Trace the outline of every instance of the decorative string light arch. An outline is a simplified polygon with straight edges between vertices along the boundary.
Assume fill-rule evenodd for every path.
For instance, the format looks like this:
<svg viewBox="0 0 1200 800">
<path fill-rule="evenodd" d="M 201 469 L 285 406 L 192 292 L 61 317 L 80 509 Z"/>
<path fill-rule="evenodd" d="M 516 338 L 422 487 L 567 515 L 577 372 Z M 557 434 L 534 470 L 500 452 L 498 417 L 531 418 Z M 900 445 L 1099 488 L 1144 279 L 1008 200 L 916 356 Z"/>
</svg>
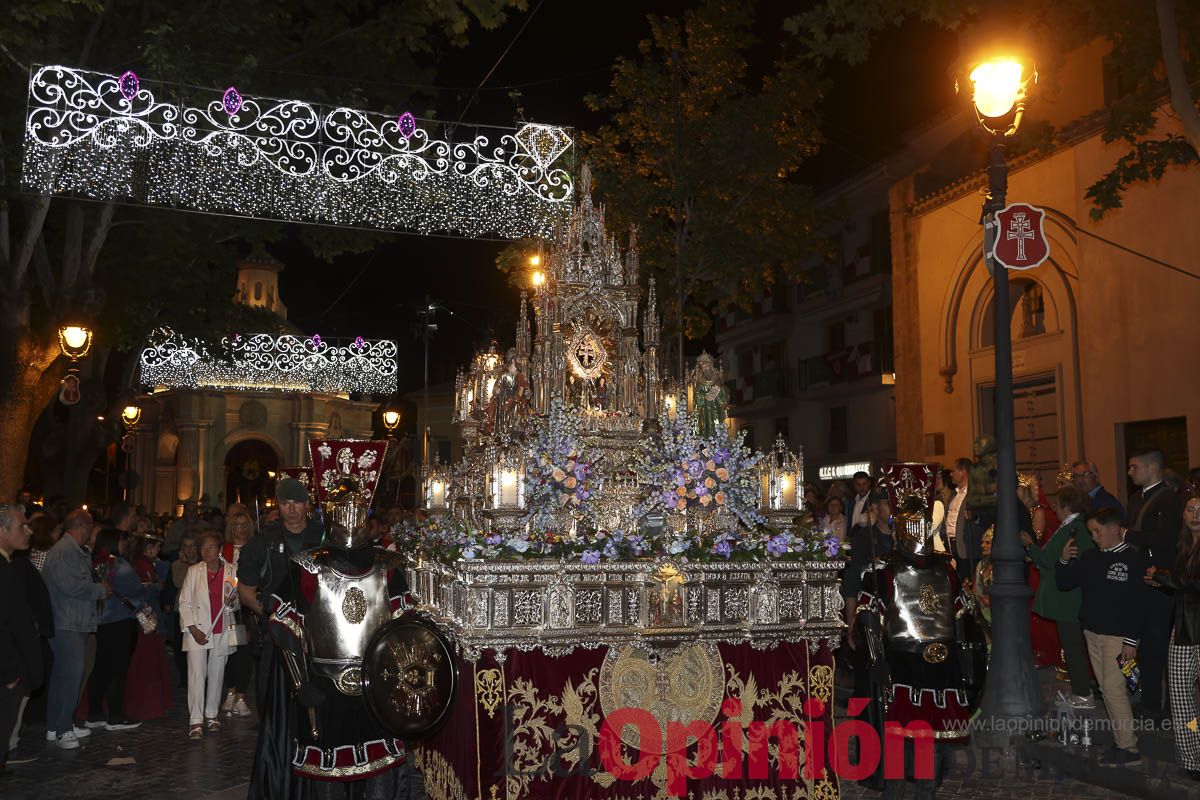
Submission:
<svg viewBox="0 0 1200 800">
<path fill-rule="evenodd" d="M 452 126 L 405 112 L 397 116 L 248 95 L 234 86 L 216 92 L 143 80 L 130 70 L 118 76 L 61 66 L 41 66 L 33 69 L 29 84 L 22 181 L 25 190 L 41 194 L 63 194 L 257 218 L 410 231 L 426 234 L 500 238 L 551 237 L 570 212 L 574 189 L 568 161 L 573 142 L 570 129 L 534 123 L 512 128 Z M 189 100 L 208 91 L 207 100 Z"/>
</svg>

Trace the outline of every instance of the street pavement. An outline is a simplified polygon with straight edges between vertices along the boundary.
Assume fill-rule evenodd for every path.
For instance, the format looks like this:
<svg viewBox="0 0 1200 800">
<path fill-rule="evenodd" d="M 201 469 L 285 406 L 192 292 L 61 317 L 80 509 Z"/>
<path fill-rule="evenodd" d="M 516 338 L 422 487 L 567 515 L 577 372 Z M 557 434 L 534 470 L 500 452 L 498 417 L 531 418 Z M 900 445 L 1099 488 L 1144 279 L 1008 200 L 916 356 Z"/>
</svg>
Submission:
<svg viewBox="0 0 1200 800">
<path fill-rule="evenodd" d="M 257 718 L 222 718 L 223 729 L 198 741 L 188 739 L 184 692 L 177 689 L 174 705 L 165 718 L 147 723 L 137 730 L 111 733 L 96 729 L 77 751 L 63 751 L 45 741 L 42 725 L 25 725 L 16 758 L 35 757 L 35 762 L 13 765 L 11 774 L 0 779 L 0 800 L 111 800 L 115 798 L 138 798 L 204 800 L 242 800 L 254 752 Z M 1200 787 L 1180 780 L 1173 764 L 1169 737 L 1143 738 L 1143 753 L 1156 754 L 1155 762 L 1137 770 L 1102 770 L 1094 764 L 1102 748 L 1062 747 L 1049 738 L 1017 749 L 984 751 L 970 747 L 956 748 L 938 797 L 946 798 L 993 798 L 997 800 L 1098 800 L 1129 797 L 1200 797 Z M 841 796 L 849 800 L 878 800 L 879 794 L 848 781 L 842 787 Z M 839 695 L 844 695 L 844 677 L 839 674 Z M 1086 777 L 1087 783 L 1076 779 L 1072 775 Z"/>
</svg>

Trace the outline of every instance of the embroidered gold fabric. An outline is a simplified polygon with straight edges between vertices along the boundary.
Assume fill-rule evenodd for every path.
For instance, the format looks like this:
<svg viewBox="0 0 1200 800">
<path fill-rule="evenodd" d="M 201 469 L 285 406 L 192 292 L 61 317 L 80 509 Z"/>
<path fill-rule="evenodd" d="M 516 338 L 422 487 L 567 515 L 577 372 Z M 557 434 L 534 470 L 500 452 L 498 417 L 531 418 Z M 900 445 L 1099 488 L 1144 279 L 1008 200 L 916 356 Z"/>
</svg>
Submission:
<svg viewBox="0 0 1200 800">
<path fill-rule="evenodd" d="M 685 724 L 695 721 L 712 722 L 716 717 L 724 696 L 724 665 L 717 648 L 706 645 L 695 645 L 655 659 L 643 650 L 628 645 L 607 655 L 600 670 L 599 686 L 601 706 L 606 716 L 623 707 L 644 709 L 652 714 L 662 727 L 661 741 L 665 752 L 666 724 L 672 721 Z M 622 742 L 640 749 L 640 736 L 636 726 L 626 726 L 621 733 Z"/>
<path fill-rule="evenodd" d="M 593 747 L 598 740 L 600 720 L 597 685 L 599 668 L 594 668 L 582 676 L 580 682 L 565 681 L 561 695 L 539 696 L 539 691 L 528 678 L 518 678 L 508 686 L 507 702 L 512 714 L 511 744 L 512 760 L 508 767 L 511 772 L 531 773 L 541 766 L 555 750 L 562 751 L 561 760 L 566 768 L 577 768 L 579 760 L 579 737 L 573 728 L 565 738 L 554 738 L 554 732 L 562 722 L 584 731 Z M 532 775 L 510 774 L 506 782 L 506 796 L 514 800 L 529 796 Z M 548 778 L 538 777 L 539 782 Z"/>
<path fill-rule="evenodd" d="M 920 586 L 918 593 L 918 604 L 921 610 L 927 614 L 931 614 L 939 610 L 940 602 L 936 588 L 931 584 L 926 583 Z"/>
<path fill-rule="evenodd" d="M 468 800 L 464 787 L 453 767 L 443 754 L 434 749 L 423 747 L 416 747 L 409 751 L 411 759 L 424 777 L 426 792 L 430 800 Z"/>
<path fill-rule="evenodd" d="M 811 668 L 809 674 L 809 692 L 812 697 L 819 700 L 828 705 L 833 695 L 834 683 L 834 671 L 832 667 L 821 664 Z"/>
<path fill-rule="evenodd" d="M 341 609 L 343 616 L 349 623 L 357 625 L 365 619 L 367 608 L 366 598 L 362 590 L 357 587 L 352 587 L 345 593 Z"/>
<path fill-rule="evenodd" d="M 501 671 L 495 668 L 490 668 L 477 671 L 474 678 L 475 688 L 475 694 L 480 704 L 487 712 L 489 719 L 494 718 L 496 711 L 503 699 L 503 683 Z"/>
</svg>

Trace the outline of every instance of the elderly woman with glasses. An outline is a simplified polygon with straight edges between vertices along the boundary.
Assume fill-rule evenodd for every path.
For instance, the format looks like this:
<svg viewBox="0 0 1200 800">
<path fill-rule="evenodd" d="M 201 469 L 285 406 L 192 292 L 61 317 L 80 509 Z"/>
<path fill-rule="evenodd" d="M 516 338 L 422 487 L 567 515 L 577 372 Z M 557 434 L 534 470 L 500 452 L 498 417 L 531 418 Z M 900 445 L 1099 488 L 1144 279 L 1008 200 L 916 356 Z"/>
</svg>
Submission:
<svg viewBox="0 0 1200 800">
<path fill-rule="evenodd" d="M 232 652 L 226 666 L 226 680 L 227 690 L 221 709 L 227 716 L 249 716 L 251 712 L 246 701 L 246 695 L 250 682 L 252 667 L 251 646 L 242 646 Z M 240 503 L 230 504 L 226 514 L 225 541 L 222 556 L 235 576 L 243 547 L 254 536 L 255 530 L 248 507 Z M 247 610 L 240 609 L 235 620 L 248 632 L 255 628 L 250 623 Z M 236 587 L 236 576 L 233 581 Z"/>
<path fill-rule="evenodd" d="M 229 611 L 237 608 L 237 595 L 232 570 L 222 556 L 223 537 L 215 531 L 206 531 L 200 535 L 200 561 L 189 568 L 178 601 L 180 624 L 183 631 L 183 648 L 187 655 L 188 668 L 189 738 L 200 739 L 206 729 L 210 732 L 220 731 L 221 725 L 217 718 L 226 662 L 233 648 L 227 637 Z"/>
</svg>

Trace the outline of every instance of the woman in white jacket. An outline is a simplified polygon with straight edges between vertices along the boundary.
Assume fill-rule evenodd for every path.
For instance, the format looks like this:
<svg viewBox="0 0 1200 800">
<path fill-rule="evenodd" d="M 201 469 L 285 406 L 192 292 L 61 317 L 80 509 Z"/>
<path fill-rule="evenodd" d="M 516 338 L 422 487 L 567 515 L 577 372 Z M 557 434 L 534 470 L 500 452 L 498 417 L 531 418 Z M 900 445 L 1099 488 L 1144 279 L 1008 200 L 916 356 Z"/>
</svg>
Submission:
<svg viewBox="0 0 1200 800">
<path fill-rule="evenodd" d="M 205 727 L 214 732 L 220 729 L 218 717 L 226 660 L 234 649 L 227 641 L 228 620 L 226 611 L 237 608 L 236 590 L 232 572 L 221 555 L 223 537 L 214 531 L 207 531 L 200 536 L 200 561 L 188 569 L 178 600 L 179 615 L 188 667 L 188 699 L 190 719 L 189 736 L 194 739 L 202 738 Z"/>
</svg>

